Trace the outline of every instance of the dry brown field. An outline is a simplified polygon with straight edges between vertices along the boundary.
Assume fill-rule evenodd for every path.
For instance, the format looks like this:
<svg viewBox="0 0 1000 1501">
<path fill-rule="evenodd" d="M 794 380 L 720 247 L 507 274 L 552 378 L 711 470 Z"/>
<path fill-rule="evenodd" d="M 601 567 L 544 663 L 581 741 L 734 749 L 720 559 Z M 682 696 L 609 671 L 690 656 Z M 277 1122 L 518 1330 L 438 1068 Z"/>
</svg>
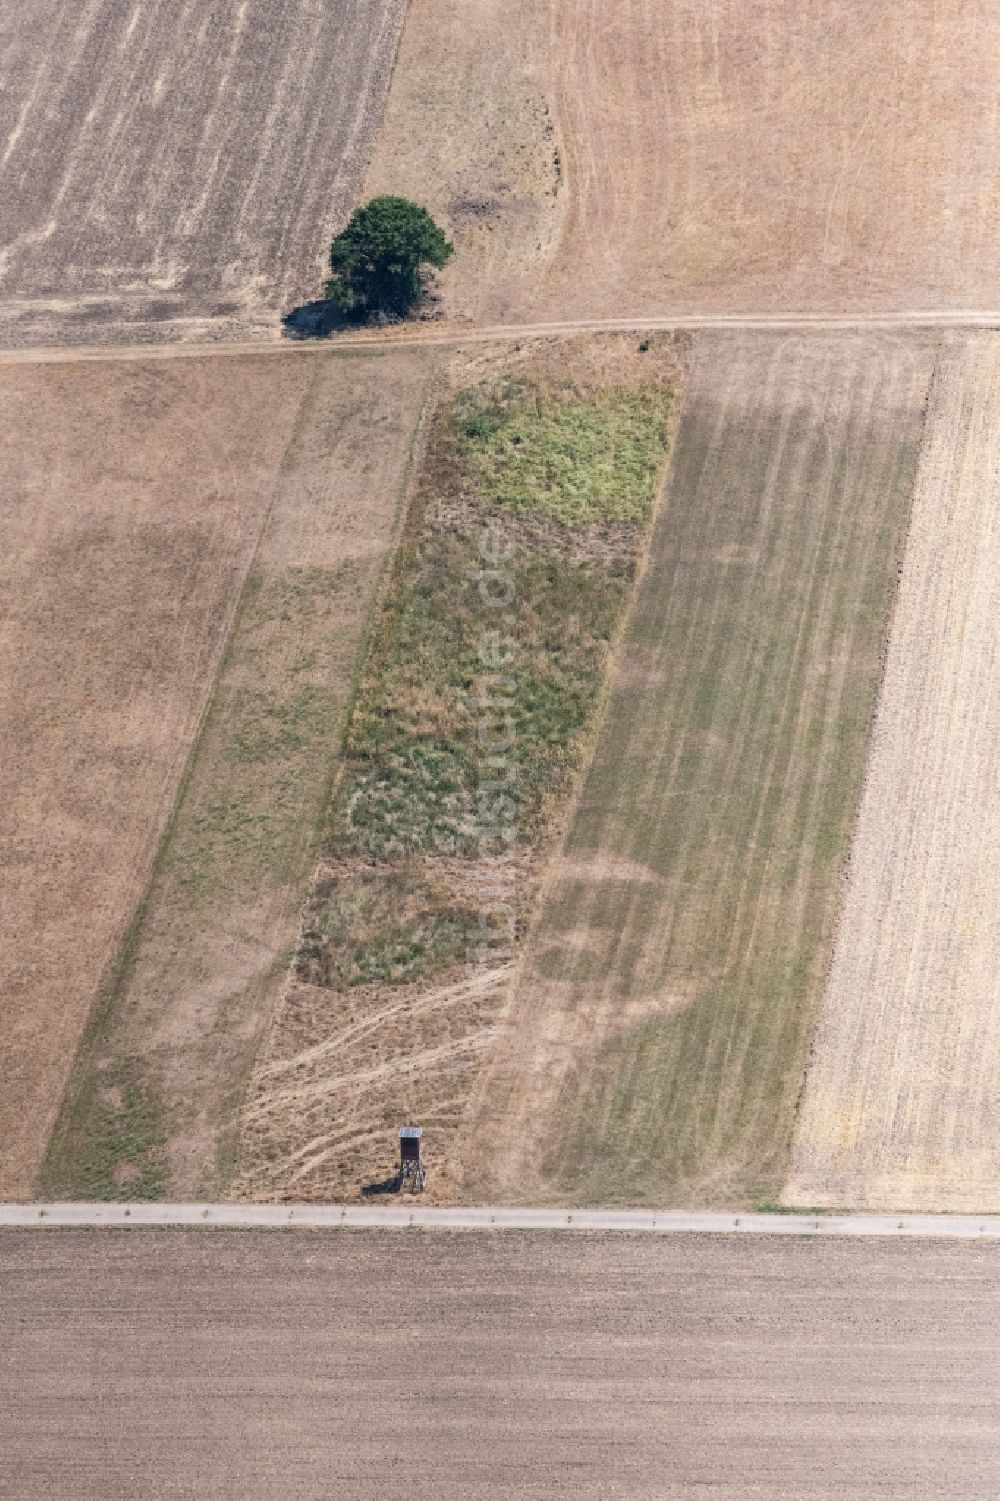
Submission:
<svg viewBox="0 0 1000 1501">
<path fill-rule="evenodd" d="M 309 359 L 310 374 L 239 605 L 202 734 L 111 994 L 83 1049 L 49 1153 L 44 1190 L 70 1197 L 218 1197 L 230 1156 L 240 1092 L 281 989 L 297 934 L 301 904 L 341 740 L 344 716 L 371 602 L 393 544 L 412 443 L 434 370 L 434 356 L 417 352 Z"/>
<path fill-rule="evenodd" d="M 328 238 L 354 205 L 388 87 L 406 0 L 215 0 L 93 0 L 67 7 L 58 0 L 0 0 L 0 32 L 6 85 L 0 103 L 0 344 L 146 341 L 159 338 L 222 337 L 274 330 L 278 313 L 319 292 Z"/>
<path fill-rule="evenodd" d="M 213 1501 L 562 1501 L 724 1501 L 993 1500 L 1000 1433 L 1000 1257 L 994 1244 L 733 1236 L 386 1231 L 196 1231 L 5 1231 L 0 1237 L 0 1492 L 19 1501 L 125 1501 L 211 1497 Z"/>
<path fill-rule="evenodd" d="M 438 279 L 443 307 L 451 317 L 504 319 L 523 298 L 523 288 L 540 275 L 548 259 L 565 204 L 546 68 L 549 49 L 549 4 L 535 0 L 410 0 L 382 128 L 376 138 L 362 196 L 390 193 L 409 196 L 424 204 L 446 225 L 457 249 L 453 262 Z"/>
<path fill-rule="evenodd" d="M 217 667 L 225 636 L 314 360 L 277 355 L 270 359 L 0 368 L 0 470 L 2 481 L 0 704 L 4 794 L 0 806 L 4 879 L 0 928 L 0 1195 L 29 1196 L 84 1023 L 142 888 Z"/>
<path fill-rule="evenodd" d="M 867 782 L 833 965 L 810 1062 L 786 1202 L 976 1212 L 1000 1209 L 1000 1035 L 995 1024 L 1000 998 L 1000 777 L 1000 510 L 997 499 L 1000 435 L 1000 340 L 989 335 L 954 343 L 938 365 Z"/>
<path fill-rule="evenodd" d="M 796 309 L 820 311 L 995 307 L 1000 276 L 1000 188 L 994 166 L 1000 142 L 994 95 L 1000 56 L 1000 14 L 990 0 L 918 0 L 906 6 L 764 0 L 751 6 L 728 0 L 515 0 L 411 0 L 383 133 L 374 154 L 368 188 L 409 192 L 433 205 L 453 230 L 459 254 L 443 278 L 445 305 L 452 314 L 528 318 Z"/>
<path fill-rule="evenodd" d="M 49 1191 L 97 1196 L 220 1193 L 236 1171 L 235 1121 L 258 1060 L 248 1128 L 264 1144 L 237 1192 L 323 1197 L 351 1182 L 347 1148 L 381 1161 L 402 1108 L 443 1112 L 435 1195 L 534 1202 L 771 1203 L 980 1210 L 1000 1205 L 1000 1057 L 988 1024 L 997 1002 L 996 523 L 991 507 L 999 381 L 992 337 L 909 334 L 697 335 L 670 485 L 610 688 L 608 713 L 558 857 L 526 863 L 518 913 L 532 932 L 512 971 L 362 992 L 332 1010 L 328 989 L 288 978 L 307 877 L 337 878 L 314 858 L 355 667 L 435 379 L 533 359 L 521 347 L 444 353 L 0 367 L 4 622 L 0 630 L 5 888 L 0 910 L 0 1194 L 28 1194 L 77 1055 L 45 1173 Z M 990 311 L 1000 279 L 999 12 L 985 0 L 918 0 L 906 6 L 627 0 L 218 0 L 90 0 L 78 7 L 0 0 L 7 89 L 0 91 L 0 341 L 18 362 L 32 346 L 277 338 L 277 314 L 320 289 L 328 237 L 360 195 L 406 192 L 439 216 L 458 247 L 427 312 L 462 324 L 739 314 Z M 655 361 L 638 337 L 575 343 L 574 359 Z M 903 548 L 907 558 L 874 739 L 872 722 Z M 800 1082 L 824 994 L 788 1180 Z"/>
<path fill-rule="evenodd" d="M 934 351 L 929 341 L 906 337 L 723 335 L 701 338 L 683 402 L 670 477 L 626 630 L 613 665 L 607 712 L 564 846 L 550 867 L 503 1033 L 481 1071 L 465 1135 L 465 1196 L 472 1201 L 745 1206 L 777 1199 L 786 1171 L 798 1091 L 831 947 L 908 513 Z"/>
</svg>

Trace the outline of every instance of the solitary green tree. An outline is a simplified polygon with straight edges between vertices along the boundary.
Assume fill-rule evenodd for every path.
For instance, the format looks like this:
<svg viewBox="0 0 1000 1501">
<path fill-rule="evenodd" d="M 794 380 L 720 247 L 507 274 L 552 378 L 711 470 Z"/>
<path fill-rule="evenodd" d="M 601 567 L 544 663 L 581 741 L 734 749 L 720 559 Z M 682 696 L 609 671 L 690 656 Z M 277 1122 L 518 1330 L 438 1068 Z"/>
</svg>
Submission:
<svg viewBox="0 0 1000 1501">
<path fill-rule="evenodd" d="M 444 267 L 454 249 L 427 210 L 401 197 L 381 196 L 356 210 L 345 229 L 332 242 L 330 256 L 332 276 L 326 286 L 326 297 L 348 315 L 361 322 L 379 315 L 404 316 L 421 301 L 425 288 L 424 266 Z"/>
</svg>

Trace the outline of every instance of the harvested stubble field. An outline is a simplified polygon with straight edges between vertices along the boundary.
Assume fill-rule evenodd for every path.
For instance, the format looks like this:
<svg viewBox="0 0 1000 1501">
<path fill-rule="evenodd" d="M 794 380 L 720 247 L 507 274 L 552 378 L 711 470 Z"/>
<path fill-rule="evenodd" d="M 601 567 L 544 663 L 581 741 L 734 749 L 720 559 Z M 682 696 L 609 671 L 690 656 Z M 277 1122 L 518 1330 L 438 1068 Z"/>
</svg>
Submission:
<svg viewBox="0 0 1000 1501">
<path fill-rule="evenodd" d="M 233 1192 L 251 1198 L 330 1199 L 388 1179 L 393 1169 L 394 1126 L 415 1117 L 427 1128 L 434 1197 L 455 1194 L 457 1148 L 468 1101 L 509 999 L 511 956 L 526 927 L 542 861 L 578 765 L 663 468 L 679 354 L 669 337 L 647 342 L 613 337 L 454 358 L 449 389 L 436 413 L 385 608 L 373 638 L 292 975 L 253 1078 L 241 1120 L 240 1168 Z M 484 536 L 495 537 L 510 566 L 510 608 L 489 609 L 470 573 L 480 564 Z M 511 725 L 509 755 L 486 754 L 480 733 L 505 740 Z"/>
<path fill-rule="evenodd" d="M 797 309 L 821 311 L 994 307 L 1000 274 L 1000 117 L 994 103 L 1000 54 L 1000 12 L 991 0 L 919 0 L 906 4 L 710 0 L 411 0 L 384 128 L 373 159 L 369 187 L 409 192 L 445 216 L 461 253 L 442 278 L 448 310 L 473 316 L 528 318 Z M 469 97 L 483 102 L 470 121 Z"/>
<path fill-rule="evenodd" d="M 278 356 L 265 360 L 0 367 L 0 472 L 3 476 L 0 565 L 4 620 L 0 638 L 0 745 L 4 782 L 0 827 L 4 873 L 0 925 L 0 1195 L 16 1197 L 30 1194 L 84 1023 L 149 873 L 150 862 L 211 685 L 236 598 L 253 552 L 284 449 L 311 373 L 312 359 Z"/>
<path fill-rule="evenodd" d="M 607 712 L 564 847 L 552 864 L 506 1028 L 480 1081 L 467 1130 L 465 1194 L 484 1202 L 748 1204 L 777 1199 L 786 1170 L 798 1090 L 830 951 L 913 482 L 933 352 L 921 339 L 745 336 L 703 337 L 685 395 L 667 492 L 615 666 Z"/>
<path fill-rule="evenodd" d="M 0 0 L 0 43 L 6 83 L 0 99 L 0 344 L 139 341 L 161 338 L 224 337 L 273 330 L 278 312 L 319 290 L 325 243 L 352 208 L 380 122 L 406 0 L 168 0 L 94 0 L 67 6 L 60 0 Z"/>
<path fill-rule="evenodd" d="M 83 1048 L 49 1152 L 42 1187 L 50 1195 L 80 1198 L 217 1197 L 235 1151 L 233 1132 L 243 1087 L 288 969 L 328 791 L 342 738 L 344 716 L 373 595 L 392 549 L 411 450 L 435 369 L 433 356 L 416 352 L 307 359 L 309 374 L 203 728 L 153 876 L 111 986 Z"/>
<path fill-rule="evenodd" d="M 996 483 L 1000 464 L 1000 339 L 990 336 L 955 343 L 938 365 L 867 784 L 835 956 L 807 1078 L 786 1202 L 977 1212 L 1000 1209 L 1000 886 L 1000 514 Z"/>
</svg>

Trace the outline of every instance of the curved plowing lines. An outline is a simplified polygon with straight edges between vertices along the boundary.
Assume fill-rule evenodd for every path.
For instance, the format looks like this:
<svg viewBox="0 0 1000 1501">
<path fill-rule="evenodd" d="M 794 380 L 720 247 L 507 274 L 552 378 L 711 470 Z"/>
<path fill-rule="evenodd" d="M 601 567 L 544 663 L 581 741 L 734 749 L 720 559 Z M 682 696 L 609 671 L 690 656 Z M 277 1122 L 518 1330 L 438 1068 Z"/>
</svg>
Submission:
<svg viewBox="0 0 1000 1501">
<path fill-rule="evenodd" d="M 791 7 L 783 0 L 745 6 L 726 0 L 554 0 L 548 55 L 539 64 L 553 101 L 564 165 L 563 193 L 568 197 L 558 249 L 519 290 L 515 312 L 541 317 L 677 311 L 886 310 L 918 304 L 976 307 L 988 300 L 1000 272 L 1000 193 L 994 168 L 998 139 L 994 81 L 1000 46 L 1000 14 L 987 2 L 875 7 L 853 0 L 835 7 L 813 0 Z"/>
<path fill-rule="evenodd" d="M 285 1002 L 280 1033 L 286 1054 L 268 1057 L 256 1070 L 251 1095 L 241 1117 L 244 1157 L 252 1163 L 233 1189 L 236 1196 L 265 1201 L 327 1199 L 341 1195 L 355 1167 L 368 1176 L 379 1161 L 387 1179 L 395 1169 L 390 1147 L 401 1101 L 429 1133 L 430 1198 L 441 1196 L 449 1181 L 448 1149 L 465 1111 L 471 1079 L 494 1042 L 507 1002 L 511 980 L 510 965 L 452 975 L 432 988 L 419 984 L 388 990 L 373 986 L 339 994 L 296 982 Z"/>
</svg>

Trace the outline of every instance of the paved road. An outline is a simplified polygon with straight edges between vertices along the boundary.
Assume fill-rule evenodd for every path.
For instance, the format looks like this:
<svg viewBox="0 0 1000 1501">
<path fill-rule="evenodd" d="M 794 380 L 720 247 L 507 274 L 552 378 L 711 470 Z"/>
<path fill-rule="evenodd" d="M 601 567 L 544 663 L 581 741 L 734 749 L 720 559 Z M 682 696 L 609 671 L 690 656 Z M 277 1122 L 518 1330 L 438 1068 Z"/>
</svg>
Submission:
<svg viewBox="0 0 1000 1501">
<path fill-rule="evenodd" d="M 106 1501 L 196 1497 L 203 1501 L 496 1501 L 697 1498 L 994 1498 L 1000 1491 L 1000 1248 L 989 1244 L 732 1236 L 387 1231 L 85 1230 L 0 1230 L 0 1496 L 16 1501 Z"/>
<path fill-rule="evenodd" d="M 688 1212 L 683 1211 L 430 1207 L 406 1196 L 388 1204 L 311 1204 L 289 1205 L 240 1203 L 0 1203 L 0 1228 L 113 1228 L 198 1226 L 204 1228 L 409 1228 L 446 1230 L 465 1229 L 634 1232 L 667 1235 L 680 1233 L 836 1237 L 938 1238 L 972 1240 L 1000 1240 L 1000 1216 L 913 1215 L 863 1215 Z"/>
</svg>

